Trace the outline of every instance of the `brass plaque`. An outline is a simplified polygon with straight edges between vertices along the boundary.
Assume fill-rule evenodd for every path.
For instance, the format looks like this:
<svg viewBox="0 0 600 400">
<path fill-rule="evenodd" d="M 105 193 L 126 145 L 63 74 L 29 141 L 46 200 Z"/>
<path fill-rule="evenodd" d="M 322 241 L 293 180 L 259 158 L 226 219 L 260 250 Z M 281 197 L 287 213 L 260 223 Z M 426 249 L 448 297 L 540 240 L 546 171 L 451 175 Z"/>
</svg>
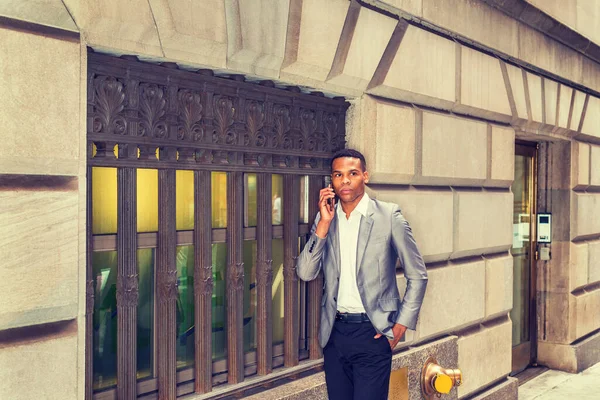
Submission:
<svg viewBox="0 0 600 400">
<path fill-rule="evenodd" d="M 391 372 L 389 392 L 389 400 L 409 400 L 408 381 L 408 366 L 400 369 L 394 370 Z"/>
</svg>

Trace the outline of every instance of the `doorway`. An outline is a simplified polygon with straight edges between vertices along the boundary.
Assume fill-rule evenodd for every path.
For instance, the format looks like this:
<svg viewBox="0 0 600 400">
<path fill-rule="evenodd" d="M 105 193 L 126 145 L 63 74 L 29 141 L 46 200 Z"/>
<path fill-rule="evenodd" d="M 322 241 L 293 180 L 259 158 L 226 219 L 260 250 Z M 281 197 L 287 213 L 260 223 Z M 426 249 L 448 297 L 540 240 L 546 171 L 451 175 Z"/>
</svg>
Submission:
<svg viewBox="0 0 600 400">
<path fill-rule="evenodd" d="M 513 306 L 510 315 L 513 324 L 512 329 L 512 375 L 522 371 L 532 364 L 536 357 L 536 306 L 535 302 L 536 286 L 535 254 L 536 244 L 535 240 L 536 200 L 536 181 L 537 149 L 535 143 L 517 142 L 515 149 L 515 177 L 511 189 L 514 195 L 513 222 L 513 241 L 511 252 L 513 259 Z"/>
</svg>

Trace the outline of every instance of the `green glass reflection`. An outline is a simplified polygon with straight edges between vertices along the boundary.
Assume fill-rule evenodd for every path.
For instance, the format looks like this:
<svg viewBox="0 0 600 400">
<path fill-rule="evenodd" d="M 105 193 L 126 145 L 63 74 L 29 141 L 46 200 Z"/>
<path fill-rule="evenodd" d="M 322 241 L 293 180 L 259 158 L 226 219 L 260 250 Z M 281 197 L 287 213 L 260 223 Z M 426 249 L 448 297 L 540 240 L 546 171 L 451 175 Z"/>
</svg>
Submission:
<svg viewBox="0 0 600 400">
<path fill-rule="evenodd" d="M 245 195 L 244 199 L 245 203 L 245 215 L 244 213 L 245 225 L 247 227 L 253 227 L 257 225 L 257 174 L 245 174 Z"/>
<path fill-rule="evenodd" d="M 279 225 L 283 224 L 283 220 L 284 216 L 283 211 L 283 206 L 284 202 L 283 195 L 283 175 L 272 174 L 272 225 Z"/>
<path fill-rule="evenodd" d="M 212 228 L 223 228 L 227 227 L 227 173 L 223 172 L 211 172 L 211 183 L 212 199 L 211 203 L 212 207 Z"/>
<path fill-rule="evenodd" d="M 227 246 L 225 243 L 212 244 L 213 288 L 212 303 L 212 356 L 213 360 L 223 359 L 227 353 L 227 341 L 226 308 L 227 304 L 226 291 L 226 276 Z"/>
<path fill-rule="evenodd" d="M 93 386 L 94 390 L 104 389 L 116 385 L 117 355 L 117 316 L 116 295 L 117 251 L 92 252 L 92 268 L 94 279 L 94 294 L 95 298 L 93 316 Z"/>
<path fill-rule="evenodd" d="M 283 239 L 272 239 L 272 257 L 273 261 L 272 265 L 273 271 L 272 296 L 272 330 L 273 344 L 278 344 L 284 342 L 284 282 L 283 273 L 284 251 L 284 243 Z"/>
<path fill-rule="evenodd" d="M 154 289 L 155 249 L 137 249 L 139 284 L 138 314 L 137 325 L 137 378 L 143 378 L 151 377 L 153 374 L 153 339 Z"/>
<path fill-rule="evenodd" d="M 257 241 L 244 241 L 243 249 L 244 277 L 243 322 L 243 330 L 244 352 L 250 352 L 256 349 L 256 310 L 257 306 L 256 273 Z"/>
<path fill-rule="evenodd" d="M 177 311 L 176 315 L 177 327 L 177 341 L 176 345 L 177 365 L 178 369 L 189 367 L 194 365 L 194 294 L 193 290 L 194 284 L 194 247 L 190 245 L 176 247 L 176 251 L 178 286 Z"/>
</svg>

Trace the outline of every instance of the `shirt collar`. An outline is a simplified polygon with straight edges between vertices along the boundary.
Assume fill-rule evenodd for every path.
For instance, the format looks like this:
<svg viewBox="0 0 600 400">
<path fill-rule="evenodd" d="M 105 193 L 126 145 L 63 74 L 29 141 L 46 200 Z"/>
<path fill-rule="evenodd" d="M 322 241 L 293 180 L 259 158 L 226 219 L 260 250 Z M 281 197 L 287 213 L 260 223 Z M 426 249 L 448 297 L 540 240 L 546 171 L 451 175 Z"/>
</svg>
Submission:
<svg viewBox="0 0 600 400">
<path fill-rule="evenodd" d="M 366 192 L 365 192 L 363 196 L 360 201 L 352 212 L 351 215 L 355 213 L 356 212 L 360 213 L 362 216 L 366 216 L 370 198 Z M 343 210 L 339 201 L 336 205 L 337 207 L 337 211 L 338 215 L 343 216 L 345 215 Z"/>
</svg>

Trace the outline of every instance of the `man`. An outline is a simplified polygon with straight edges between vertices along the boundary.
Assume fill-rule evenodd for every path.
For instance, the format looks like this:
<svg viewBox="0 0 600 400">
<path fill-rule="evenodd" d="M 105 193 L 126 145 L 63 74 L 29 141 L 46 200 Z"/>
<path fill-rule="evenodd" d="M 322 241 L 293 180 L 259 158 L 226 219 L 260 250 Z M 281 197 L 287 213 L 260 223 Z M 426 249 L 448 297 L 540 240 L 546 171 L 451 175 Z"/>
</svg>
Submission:
<svg viewBox="0 0 600 400">
<path fill-rule="evenodd" d="M 409 226 L 397 205 L 370 199 L 364 190 L 369 178 L 364 157 L 359 151 L 344 149 L 335 154 L 332 163 L 332 186 L 320 190 L 319 210 L 308 241 L 298 259 L 297 273 L 301 280 L 309 281 L 316 278 L 322 267 L 324 272 L 324 291 L 321 307 L 321 322 L 319 338 L 324 354 L 324 366 L 329 399 L 336 400 L 387 399 L 391 369 L 392 350 L 408 328 L 415 329 L 427 282 L 427 272 Z M 400 299 L 396 278 L 395 264 L 399 257 L 408 283 L 404 298 Z M 334 205 L 335 194 L 339 201 Z"/>
</svg>

